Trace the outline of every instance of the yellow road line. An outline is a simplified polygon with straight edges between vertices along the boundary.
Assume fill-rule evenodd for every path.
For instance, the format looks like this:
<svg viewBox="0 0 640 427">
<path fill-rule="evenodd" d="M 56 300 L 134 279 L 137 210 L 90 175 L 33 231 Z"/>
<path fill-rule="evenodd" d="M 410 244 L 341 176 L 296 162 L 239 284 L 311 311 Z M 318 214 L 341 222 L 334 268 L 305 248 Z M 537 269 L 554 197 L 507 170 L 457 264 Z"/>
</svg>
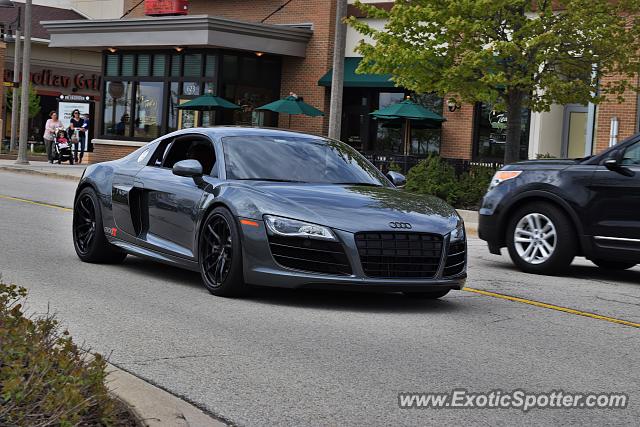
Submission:
<svg viewBox="0 0 640 427">
<path fill-rule="evenodd" d="M 462 289 L 465 291 L 482 295 L 530 305 L 538 307 L 596 319 L 632 327 L 640 328 L 640 323 L 636 323 L 624 320 L 582 311 L 569 308 L 513 296 L 472 288 L 466 287 Z M 0 195 L 0 199 L 4 199 L 16 201 L 47 207 L 68 211 L 73 209 L 57 205 L 4 195 Z"/>
<path fill-rule="evenodd" d="M 5 199 L 9 200 L 22 202 L 31 204 L 41 206 L 58 209 L 66 211 L 72 211 L 72 209 L 70 208 L 57 205 L 48 203 L 35 201 L 21 198 L 3 195 L 0 195 L 0 199 Z"/>
<path fill-rule="evenodd" d="M 640 323 L 636 323 L 624 320 L 573 309 L 523 298 L 487 291 L 466 287 L 462 290 L 482 295 L 506 300 L 535 306 L 537 307 L 549 309 L 567 313 L 591 318 L 606 321 L 631 327 L 640 328 Z"/>
</svg>

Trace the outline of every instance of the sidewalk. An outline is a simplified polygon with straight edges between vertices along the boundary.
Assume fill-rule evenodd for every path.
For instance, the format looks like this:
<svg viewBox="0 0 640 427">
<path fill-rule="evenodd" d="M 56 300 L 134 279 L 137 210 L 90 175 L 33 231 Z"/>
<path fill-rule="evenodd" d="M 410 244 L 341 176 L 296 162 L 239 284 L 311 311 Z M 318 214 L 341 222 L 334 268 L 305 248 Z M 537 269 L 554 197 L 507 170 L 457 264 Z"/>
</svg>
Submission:
<svg viewBox="0 0 640 427">
<path fill-rule="evenodd" d="M 87 164 L 74 165 L 64 164 L 52 164 L 45 161 L 32 161 L 27 165 L 17 165 L 14 160 L 4 160 L 0 159 L 0 170 L 14 172 L 35 174 L 78 181 L 82 175 Z"/>
</svg>

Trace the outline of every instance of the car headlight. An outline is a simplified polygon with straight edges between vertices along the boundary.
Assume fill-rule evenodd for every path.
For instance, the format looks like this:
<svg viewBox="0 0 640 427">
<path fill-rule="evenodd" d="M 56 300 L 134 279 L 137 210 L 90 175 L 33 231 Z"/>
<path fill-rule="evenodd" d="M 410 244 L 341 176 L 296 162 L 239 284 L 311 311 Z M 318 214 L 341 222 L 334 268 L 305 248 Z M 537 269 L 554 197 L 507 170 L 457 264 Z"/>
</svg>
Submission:
<svg viewBox="0 0 640 427">
<path fill-rule="evenodd" d="M 264 218 L 267 229 L 271 234 L 288 237 L 304 237 L 325 240 L 331 240 L 336 241 L 337 239 L 334 233 L 329 228 L 319 225 L 297 220 L 275 216 L 265 215 Z"/>
<path fill-rule="evenodd" d="M 464 222 L 460 221 L 456 228 L 451 232 L 450 239 L 450 243 L 464 241 L 466 237 L 465 232 Z"/>
<path fill-rule="evenodd" d="M 515 171 L 509 170 L 507 171 L 500 171 L 496 172 L 490 183 L 488 190 L 491 190 L 503 182 L 513 179 L 519 176 L 523 171 Z"/>
</svg>

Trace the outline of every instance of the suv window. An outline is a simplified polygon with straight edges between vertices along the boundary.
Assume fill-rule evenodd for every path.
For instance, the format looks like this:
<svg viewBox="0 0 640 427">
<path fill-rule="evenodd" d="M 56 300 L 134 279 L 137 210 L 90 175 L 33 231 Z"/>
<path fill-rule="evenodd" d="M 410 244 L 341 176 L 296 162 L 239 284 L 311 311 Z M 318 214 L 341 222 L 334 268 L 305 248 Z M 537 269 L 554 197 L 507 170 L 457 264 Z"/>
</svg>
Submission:
<svg viewBox="0 0 640 427">
<path fill-rule="evenodd" d="M 640 142 L 636 142 L 625 150 L 623 157 L 622 164 L 625 165 L 640 165 Z"/>
</svg>

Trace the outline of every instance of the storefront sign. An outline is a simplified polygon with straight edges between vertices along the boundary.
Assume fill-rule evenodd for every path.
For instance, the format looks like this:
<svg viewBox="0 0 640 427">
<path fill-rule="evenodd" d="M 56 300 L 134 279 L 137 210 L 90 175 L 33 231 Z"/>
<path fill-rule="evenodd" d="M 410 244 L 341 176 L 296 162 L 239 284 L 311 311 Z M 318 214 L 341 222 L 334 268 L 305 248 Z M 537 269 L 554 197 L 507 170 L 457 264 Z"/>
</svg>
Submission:
<svg viewBox="0 0 640 427">
<path fill-rule="evenodd" d="M 188 14 L 188 0 L 145 0 L 144 9 L 145 15 L 151 16 L 172 15 L 184 15 Z"/>
<path fill-rule="evenodd" d="M 82 72 L 70 75 L 50 69 L 34 70 L 30 75 L 30 81 L 34 86 L 42 88 L 54 88 L 85 92 L 87 91 L 96 92 L 100 92 L 101 76 L 97 74 L 86 74 Z M 13 71 L 10 69 L 5 69 L 4 74 L 4 82 L 13 82 Z"/>
<path fill-rule="evenodd" d="M 86 114 L 90 113 L 90 104 L 87 102 L 71 102 L 61 101 L 58 105 L 58 115 L 60 120 L 64 125 L 67 129 L 70 125 L 70 120 L 72 116 L 72 112 L 77 109 L 80 113 L 81 118 Z"/>
</svg>

